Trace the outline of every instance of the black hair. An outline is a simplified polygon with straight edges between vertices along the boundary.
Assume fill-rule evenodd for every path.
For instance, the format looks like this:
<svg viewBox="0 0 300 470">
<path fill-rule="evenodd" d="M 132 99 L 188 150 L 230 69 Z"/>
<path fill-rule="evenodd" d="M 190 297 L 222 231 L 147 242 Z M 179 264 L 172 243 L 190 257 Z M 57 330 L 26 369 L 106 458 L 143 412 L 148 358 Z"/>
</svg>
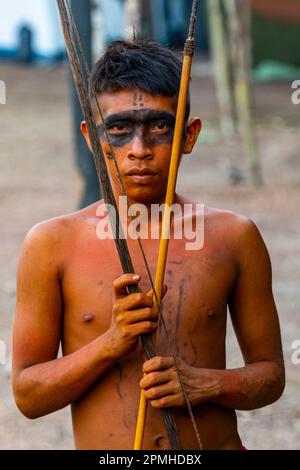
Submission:
<svg viewBox="0 0 300 470">
<path fill-rule="evenodd" d="M 150 94 L 158 94 L 168 97 L 178 97 L 180 84 L 182 63 L 171 50 L 164 47 L 153 41 L 145 39 L 138 39 L 133 42 L 121 41 L 116 41 L 110 44 L 106 52 L 94 66 L 92 72 L 92 84 L 97 94 L 118 91 L 124 89 L 132 91 L 138 89 Z M 187 103 L 186 121 L 190 113 L 190 96 Z M 90 99 L 93 104 L 93 95 L 90 89 Z"/>
</svg>

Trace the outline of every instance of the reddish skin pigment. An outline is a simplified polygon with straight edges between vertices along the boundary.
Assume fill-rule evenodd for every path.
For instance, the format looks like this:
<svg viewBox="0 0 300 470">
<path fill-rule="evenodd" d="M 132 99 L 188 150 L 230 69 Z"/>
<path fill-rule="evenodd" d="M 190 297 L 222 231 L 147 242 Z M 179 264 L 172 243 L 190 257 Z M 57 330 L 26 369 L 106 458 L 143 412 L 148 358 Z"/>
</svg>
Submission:
<svg viewBox="0 0 300 470">
<path fill-rule="evenodd" d="M 139 398 L 141 386 L 149 402 L 144 443 L 144 449 L 170 449 L 159 408 L 173 407 L 183 449 L 197 449 L 197 443 L 180 387 L 163 329 L 158 328 L 157 357 L 144 363 L 138 335 L 157 330 L 158 313 L 153 307 L 152 298 L 144 264 L 136 240 L 127 240 L 138 278 L 131 274 L 123 275 L 113 240 L 99 240 L 95 231 L 100 218 L 95 215 L 101 201 L 78 212 L 41 223 L 31 229 L 24 242 L 19 262 L 16 312 L 13 336 L 13 386 L 16 403 L 24 415 L 32 419 L 48 414 L 71 404 L 76 449 L 131 449 L 133 445 Z M 200 251 L 185 251 L 186 240 L 171 239 L 165 281 L 168 287 L 164 304 L 164 316 L 176 351 L 185 386 L 193 407 L 204 449 L 243 449 L 238 432 L 235 409 L 250 410 L 268 405 L 280 397 L 284 388 L 284 370 L 279 323 L 272 292 L 271 267 L 267 250 L 256 226 L 246 218 L 228 211 L 205 207 L 205 244 Z M 167 134 L 172 132 L 167 123 L 139 122 L 120 123 L 108 130 L 117 144 L 114 148 L 129 199 L 148 205 L 164 201 L 172 143 Z M 175 116 L 176 99 L 124 90 L 100 95 L 105 120 L 113 114 L 143 110 L 159 111 Z M 245 362 L 241 369 L 226 370 L 225 347 L 227 304 Z M 189 121 L 183 153 L 190 154 L 201 129 L 200 119 L 194 118 Z M 150 239 L 143 242 L 151 273 L 155 275 L 159 241 Z M 114 163 L 109 156 L 109 146 L 103 134 L 103 145 L 116 197 L 121 194 Z M 151 169 L 149 178 L 134 178 L 131 169 Z M 126 284 L 139 283 L 143 293 L 127 295 Z M 176 202 L 182 205 L 189 201 L 176 194 Z M 82 132 L 90 145 L 85 123 L 82 123 Z M 64 357 L 57 358 L 60 341 Z M 142 369 L 148 374 L 142 379 Z"/>
</svg>

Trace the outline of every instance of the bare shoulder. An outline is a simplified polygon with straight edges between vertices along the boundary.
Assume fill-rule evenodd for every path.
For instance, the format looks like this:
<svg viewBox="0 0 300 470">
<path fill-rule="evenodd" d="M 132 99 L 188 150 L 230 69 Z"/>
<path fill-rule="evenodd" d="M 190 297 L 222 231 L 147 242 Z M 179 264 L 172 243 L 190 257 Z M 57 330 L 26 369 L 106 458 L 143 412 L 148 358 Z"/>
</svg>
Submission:
<svg viewBox="0 0 300 470">
<path fill-rule="evenodd" d="M 208 225 L 212 225 L 225 233 L 230 233 L 231 236 L 235 234 L 238 235 L 245 235 L 252 236 L 259 233 L 258 229 L 254 222 L 249 218 L 245 216 L 235 212 L 228 210 L 219 209 L 207 206 L 205 206 L 204 211 L 205 216 L 205 220 Z"/>
<path fill-rule="evenodd" d="M 66 249 L 70 249 L 73 244 L 79 237 L 83 239 L 86 228 L 97 221 L 96 217 L 97 209 L 102 203 L 101 201 L 81 210 L 68 214 L 43 221 L 33 226 L 27 234 L 22 245 L 20 257 L 20 265 L 26 259 L 29 261 L 39 261 L 45 265 L 47 264 L 49 269 L 61 269 L 64 260 Z"/>
<path fill-rule="evenodd" d="M 180 195 L 178 199 L 182 206 L 187 205 L 192 207 L 192 212 L 193 216 L 204 216 L 204 221 L 207 229 L 212 229 L 217 230 L 225 234 L 230 233 L 230 235 L 236 234 L 240 234 L 244 232 L 258 232 L 258 229 L 252 220 L 245 216 L 230 210 L 220 209 L 191 201 Z"/>
<path fill-rule="evenodd" d="M 266 250 L 265 244 L 258 228 L 254 222 L 250 218 L 230 210 L 226 210 L 208 206 L 203 204 L 199 204 L 188 200 L 180 195 L 180 202 L 182 205 L 187 204 L 192 206 L 192 211 L 193 217 L 197 217 L 204 221 L 204 226 L 205 238 L 207 243 L 216 243 L 219 247 L 221 241 L 223 246 L 229 248 L 235 251 L 244 250 L 251 247 L 259 246 Z"/>
<path fill-rule="evenodd" d="M 51 246 L 54 248 L 58 248 L 60 244 L 64 242 L 65 239 L 75 235 L 78 230 L 80 225 L 87 224 L 92 220 L 96 220 L 97 208 L 104 203 L 100 201 L 89 206 L 81 210 L 39 222 L 30 229 L 27 234 L 24 241 L 24 245 L 38 244 L 39 245 Z"/>
<path fill-rule="evenodd" d="M 255 250 L 263 251 L 267 251 L 263 238 L 257 226 L 250 218 L 232 211 L 219 209 L 205 206 L 205 228 L 208 234 L 215 234 L 217 238 L 222 240 L 235 251 L 236 254 L 242 255 L 250 251 L 254 254 Z"/>
</svg>

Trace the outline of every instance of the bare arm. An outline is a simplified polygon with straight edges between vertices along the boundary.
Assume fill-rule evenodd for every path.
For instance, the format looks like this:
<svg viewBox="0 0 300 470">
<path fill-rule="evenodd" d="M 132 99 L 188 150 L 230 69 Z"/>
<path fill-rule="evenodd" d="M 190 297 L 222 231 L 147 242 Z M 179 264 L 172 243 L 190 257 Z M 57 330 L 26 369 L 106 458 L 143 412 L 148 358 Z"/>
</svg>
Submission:
<svg viewBox="0 0 300 470">
<path fill-rule="evenodd" d="M 86 389 L 113 363 L 108 353 L 105 337 L 98 338 L 92 343 L 66 357 L 57 359 L 57 355 L 61 336 L 62 310 L 62 302 L 59 275 L 60 246 L 56 234 L 57 227 L 48 228 L 46 223 L 34 228 L 27 236 L 22 249 L 19 264 L 17 282 L 17 299 L 16 312 L 13 331 L 13 386 L 16 402 L 21 411 L 29 418 L 35 418 L 62 408 L 80 397 Z"/>
<path fill-rule="evenodd" d="M 192 403 L 196 405 L 204 401 L 210 401 L 233 409 L 249 410 L 268 405 L 278 399 L 284 390 L 284 369 L 279 322 L 272 292 L 271 267 L 266 247 L 257 229 L 253 223 L 247 220 L 243 220 L 233 238 L 238 240 L 236 249 L 238 272 L 237 281 L 230 299 L 230 309 L 233 323 L 235 330 L 245 362 L 245 367 L 233 370 L 213 370 L 192 368 L 180 360 L 179 364 L 185 385 Z M 141 381 L 141 386 L 145 391 L 145 395 L 151 402 L 154 407 L 184 406 L 184 402 L 174 366 L 174 360 L 170 358 L 156 358 L 145 363 L 144 369 L 147 374 Z"/>
<path fill-rule="evenodd" d="M 13 387 L 16 403 L 25 416 L 33 419 L 60 409 L 79 399 L 116 360 L 132 352 L 135 348 L 140 334 L 153 332 L 157 326 L 157 312 L 151 310 L 153 298 L 140 294 L 128 296 L 125 285 L 137 283 L 132 274 L 123 276 L 114 283 L 115 299 L 111 325 L 108 331 L 80 349 L 62 358 L 57 359 L 57 355 L 61 336 L 62 313 L 62 296 L 59 278 L 62 257 L 60 238 L 61 229 L 51 227 L 50 232 L 47 223 L 36 227 L 28 235 L 23 246 L 18 271 L 16 312 L 13 331 Z M 132 310 L 136 311 L 134 316 Z"/>
<path fill-rule="evenodd" d="M 252 221 L 243 221 L 240 237 L 238 260 L 239 270 L 237 282 L 232 294 L 229 305 L 233 324 L 245 362 L 245 368 L 229 371 L 221 379 L 223 390 L 217 402 L 225 406 L 232 406 L 238 409 L 253 409 L 265 406 L 277 400 L 283 392 L 285 379 L 280 329 L 278 317 L 272 291 L 272 273 L 270 260 L 266 247 L 258 230 Z"/>
</svg>

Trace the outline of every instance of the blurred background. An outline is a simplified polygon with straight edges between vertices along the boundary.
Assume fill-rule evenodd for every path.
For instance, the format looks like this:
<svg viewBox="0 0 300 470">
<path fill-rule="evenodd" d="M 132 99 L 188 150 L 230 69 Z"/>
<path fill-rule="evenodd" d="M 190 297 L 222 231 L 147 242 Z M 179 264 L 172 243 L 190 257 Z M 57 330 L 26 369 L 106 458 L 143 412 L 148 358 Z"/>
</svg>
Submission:
<svg viewBox="0 0 300 470">
<path fill-rule="evenodd" d="M 178 190 L 195 201 L 239 212 L 251 218 L 258 226 L 268 246 L 272 261 L 274 293 L 280 317 L 287 374 L 287 384 L 283 397 L 272 406 L 249 412 L 238 412 L 240 431 L 244 445 L 251 449 L 299 449 L 300 431 L 299 389 L 300 383 L 300 267 L 299 263 L 300 247 L 300 132 L 300 1 L 294 0 L 199 0 L 200 7 L 197 30 L 197 49 L 192 72 L 192 114 L 202 117 L 203 131 L 192 156 L 184 159 L 180 169 Z M 80 112 L 69 69 L 55 0 L 0 0 L 0 200 L 1 230 L 0 261 L 0 449 L 73 449 L 69 409 L 35 421 L 29 421 L 18 412 L 11 395 L 10 372 L 11 327 L 15 302 L 15 274 L 21 243 L 30 227 L 39 221 L 73 211 L 96 200 L 99 194 L 94 165 L 79 132 Z M 192 0 L 71 0 L 72 7 L 88 61 L 91 65 L 113 40 L 133 37 L 133 25 L 140 35 L 152 38 L 171 48 L 180 55 L 186 38 Z M 236 367 L 243 363 L 229 320 L 227 346 L 228 367 Z"/>
</svg>

